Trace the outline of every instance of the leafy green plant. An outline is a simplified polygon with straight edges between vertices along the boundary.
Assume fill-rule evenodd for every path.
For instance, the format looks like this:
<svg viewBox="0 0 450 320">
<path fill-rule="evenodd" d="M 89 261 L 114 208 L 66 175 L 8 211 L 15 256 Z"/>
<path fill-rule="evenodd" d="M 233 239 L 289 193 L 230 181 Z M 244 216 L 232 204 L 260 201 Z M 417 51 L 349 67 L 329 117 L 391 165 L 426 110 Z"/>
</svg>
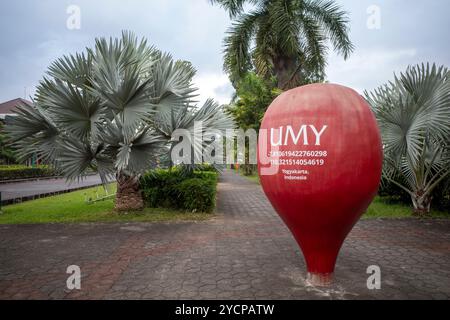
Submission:
<svg viewBox="0 0 450 320">
<path fill-rule="evenodd" d="M 276 97 L 282 93 L 282 91 L 276 88 L 274 83 L 271 81 L 266 81 L 251 71 L 243 79 L 238 82 L 236 89 L 236 97 L 230 105 L 226 107 L 226 111 L 231 115 L 239 127 L 245 130 L 250 129 L 259 130 L 261 122 L 268 107 Z"/>
<path fill-rule="evenodd" d="M 39 178 L 46 177 L 50 177 L 58 175 L 58 172 L 52 168 L 48 166 L 43 165 L 45 166 L 30 167 L 19 165 L 14 165 L 8 166 L 2 165 L 4 166 L 0 166 L 0 181 L 13 180 L 24 179 Z"/>
<path fill-rule="evenodd" d="M 267 109 L 272 102 L 282 91 L 276 87 L 276 83 L 272 80 L 266 81 L 253 72 L 250 72 L 242 79 L 238 81 L 236 88 L 236 96 L 230 105 L 226 107 L 226 111 L 231 115 L 240 128 L 245 130 L 252 129 L 259 131 L 261 124 L 261 122 Z M 253 175 L 256 170 L 256 165 L 249 163 L 249 149 L 248 142 L 246 142 L 247 145 L 245 151 L 245 162 L 247 162 L 240 167 L 244 169 L 246 175 Z"/>
<path fill-rule="evenodd" d="M 215 181 L 211 179 L 206 179 L 195 178 L 191 179 L 188 179 L 182 182 L 177 186 L 177 190 L 179 193 L 179 202 L 181 207 L 186 210 L 193 212 L 210 212 L 214 209 L 215 205 L 216 189 L 216 185 Z"/>
<path fill-rule="evenodd" d="M 193 173 L 193 177 L 196 178 L 210 181 L 214 183 L 217 183 L 218 178 L 218 174 L 217 172 L 207 171 L 196 171 Z"/>
<path fill-rule="evenodd" d="M 429 214 L 434 190 L 450 176 L 450 73 L 446 67 L 426 64 L 409 67 L 409 68 L 392 82 L 381 87 L 370 94 L 366 91 L 366 96 L 377 118 L 382 133 L 385 158 L 383 172 L 383 180 L 393 184 L 407 193 L 411 198 L 415 214 Z"/>
<path fill-rule="evenodd" d="M 156 187 L 151 187 L 143 189 L 143 196 L 145 200 L 145 202 L 147 206 L 152 208 L 163 207 L 167 207 L 168 205 L 169 204 L 165 203 L 166 197 L 164 193 L 164 189 L 163 189 Z M 161 200 L 164 199 L 163 203 Z"/>
<path fill-rule="evenodd" d="M 180 168 L 174 168 L 170 170 L 162 169 L 152 170 L 141 177 L 140 182 L 140 186 L 143 191 L 146 205 L 150 207 L 172 207 L 177 208 L 178 206 L 177 202 L 178 194 L 175 188 L 176 185 L 186 179 L 186 177 Z"/>
<path fill-rule="evenodd" d="M 214 166 L 210 164 L 201 164 L 203 165 L 198 165 L 195 169 L 196 172 L 210 172 L 217 173 L 218 171 L 218 169 Z"/>
<path fill-rule="evenodd" d="M 349 21 L 348 16 L 335 1 L 327 0 L 210 0 L 211 3 L 220 5 L 227 10 L 234 21 L 232 26 L 228 31 L 224 43 L 225 47 L 224 70 L 228 73 L 233 84 L 237 83 L 248 71 L 255 70 L 264 80 L 275 76 L 279 88 L 285 90 L 307 83 L 323 81 L 329 44 L 346 59 L 354 49 L 349 37 Z M 253 5 L 249 12 L 244 7 L 247 3 Z"/>
<path fill-rule="evenodd" d="M 4 133 L 3 126 L 4 126 L 2 122 L 0 122 L 0 163 L 7 163 L 5 164 L 13 163 L 17 163 L 17 159 L 13 149 L 11 147 L 7 140 L 7 138 Z"/>
<path fill-rule="evenodd" d="M 177 166 L 169 170 L 165 169 L 152 170 L 141 177 L 140 182 L 146 205 L 150 207 L 157 207 L 172 208 L 190 211 L 205 212 L 209 212 L 213 209 L 215 204 L 216 188 L 218 180 L 218 172 L 210 171 L 193 171 L 187 174 Z"/>
</svg>

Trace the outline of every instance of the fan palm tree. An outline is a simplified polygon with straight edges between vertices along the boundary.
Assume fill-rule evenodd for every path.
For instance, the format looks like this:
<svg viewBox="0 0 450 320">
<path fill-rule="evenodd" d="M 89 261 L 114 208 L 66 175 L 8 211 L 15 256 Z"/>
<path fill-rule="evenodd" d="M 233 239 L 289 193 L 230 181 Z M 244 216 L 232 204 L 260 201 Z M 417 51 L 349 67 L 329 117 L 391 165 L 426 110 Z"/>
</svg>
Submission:
<svg viewBox="0 0 450 320">
<path fill-rule="evenodd" d="M 17 117 L 8 118 L 6 129 L 22 160 L 36 154 L 44 161 L 53 164 L 70 180 L 81 179 L 90 171 L 98 172 L 104 184 L 115 177 L 118 185 L 115 207 L 119 212 L 143 208 L 143 201 L 139 186 L 139 178 L 142 173 L 158 165 L 158 158 L 170 152 L 171 133 L 178 128 L 190 129 L 193 124 L 182 120 L 187 111 L 197 121 L 203 121 L 203 126 L 210 129 L 234 128 L 233 122 L 210 99 L 201 109 L 192 104 L 196 89 L 191 85 L 195 70 L 187 61 L 174 61 L 171 56 L 148 46 L 146 40 L 139 41 L 132 33 L 124 32 L 120 39 L 97 39 L 94 47 L 81 54 L 66 56 L 54 62 L 37 88 L 33 106 L 18 106 Z"/>
<path fill-rule="evenodd" d="M 385 160 L 383 172 L 384 181 L 392 183 L 407 192 L 411 197 L 415 213 L 420 214 L 429 214 L 433 191 L 442 181 L 450 176 L 450 73 L 447 68 L 421 64 L 409 68 L 392 82 L 377 89 L 370 95 L 367 91 L 365 94 L 375 113 L 381 129 L 385 152 Z"/>
<path fill-rule="evenodd" d="M 253 66 L 258 75 L 267 79 L 275 75 L 279 89 L 289 89 L 305 83 L 322 81 L 325 75 L 326 57 L 330 42 L 335 50 L 346 59 L 353 50 L 353 45 L 349 38 L 348 15 L 333 0 L 210 0 L 211 3 L 220 5 L 226 9 L 234 21 L 224 41 L 225 48 L 224 69 L 230 76 L 231 81 L 236 84 Z M 245 4 L 253 4 L 253 9 L 247 12 L 243 9 Z"/>
</svg>

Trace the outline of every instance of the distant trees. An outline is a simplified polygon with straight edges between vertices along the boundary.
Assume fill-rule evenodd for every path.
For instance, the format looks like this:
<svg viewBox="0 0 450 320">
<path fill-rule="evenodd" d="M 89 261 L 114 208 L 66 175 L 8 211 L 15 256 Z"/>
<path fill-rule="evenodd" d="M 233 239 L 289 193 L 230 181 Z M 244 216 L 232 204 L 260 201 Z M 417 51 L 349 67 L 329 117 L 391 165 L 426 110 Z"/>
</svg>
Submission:
<svg viewBox="0 0 450 320">
<path fill-rule="evenodd" d="M 236 90 L 236 96 L 234 100 L 226 109 L 233 117 L 240 128 L 245 130 L 250 129 L 259 130 L 262 119 L 268 107 L 271 103 L 282 91 L 276 87 L 274 81 L 265 81 L 252 72 L 250 72 L 242 79 L 238 83 Z"/>
<path fill-rule="evenodd" d="M 246 130 L 253 129 L 257 132 L 259 131 L 262 119 L 268 107 L 277 96 L 282 93 L 282 90 L 276 88 L 276 81 L 273 79 L 266 81 L 253 72 L 249 72 L 240 80 L 238 82 L 236 86 L 236 95 L 231 104 L 224 109 L 232 116 L 239 128 Z M 242 167 L 247 175 L 252 175 L 256 169 L 256 166 L 251 164 L 246 164 Z M 248 156 L 248 148 L 247 149 L 246 160 Z"/>
</svg>

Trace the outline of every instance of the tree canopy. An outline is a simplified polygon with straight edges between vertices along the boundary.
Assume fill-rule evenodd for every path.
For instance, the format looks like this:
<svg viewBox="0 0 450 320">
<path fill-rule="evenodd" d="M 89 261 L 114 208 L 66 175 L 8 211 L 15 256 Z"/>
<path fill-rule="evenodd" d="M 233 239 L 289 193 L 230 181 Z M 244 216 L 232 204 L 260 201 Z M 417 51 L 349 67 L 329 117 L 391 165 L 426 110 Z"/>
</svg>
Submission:
<svg viewBox="0 0 450 320">
<path fill-rule="evenodd" d="M 228 31 L 224 41 L 224 69 L 229 75 L 232 82 L 236 85 L 238 81 L 244 77 L 246 73 L 253 70 L 264 79 L 276 78 L 278 87 L 284 90 L 308 83 L 324 81 L 325 75 L 325 69 L 327 62 L 327 54 L 331 45 L 334 50 L 346 59 L 350 55 L 354 48 L 349 36 L 349 22 L 348 15 L 334 0 L 209 0 L 214 4 L 218 4 L 227 10 L 233 20 L 233 25 Z M 247 4 L 251 6 L 248 11 L 243 6 Z"/>
</svg>

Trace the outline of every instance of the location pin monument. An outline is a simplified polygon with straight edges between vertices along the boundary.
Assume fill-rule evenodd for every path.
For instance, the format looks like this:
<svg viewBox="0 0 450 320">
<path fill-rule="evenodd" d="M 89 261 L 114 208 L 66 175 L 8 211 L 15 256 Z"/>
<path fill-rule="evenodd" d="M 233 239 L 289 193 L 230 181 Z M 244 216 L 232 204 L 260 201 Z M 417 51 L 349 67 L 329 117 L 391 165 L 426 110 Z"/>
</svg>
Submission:
<svg viewBox="0 0 450 320">
<path fill-rule="evenodd" d="M 289 228 L 301 248 L 307 264 L 309 282 L 314 285 L 325 286 L 332 284 L 336 260 L 341 247 L 348 234 L 372 201 L 377 192 L 381 178 L 382 162 L 382 147 L 380 135 L 376 120 L 366 101 L 356 91 L 343 86 L 331 84 L 314 84 L 293 89 L 282 94 L 270 105 L 263 119 L 259 138 L 258 169 L 262 186 L 266 195 L 279 215 Z"/>
</svg>

